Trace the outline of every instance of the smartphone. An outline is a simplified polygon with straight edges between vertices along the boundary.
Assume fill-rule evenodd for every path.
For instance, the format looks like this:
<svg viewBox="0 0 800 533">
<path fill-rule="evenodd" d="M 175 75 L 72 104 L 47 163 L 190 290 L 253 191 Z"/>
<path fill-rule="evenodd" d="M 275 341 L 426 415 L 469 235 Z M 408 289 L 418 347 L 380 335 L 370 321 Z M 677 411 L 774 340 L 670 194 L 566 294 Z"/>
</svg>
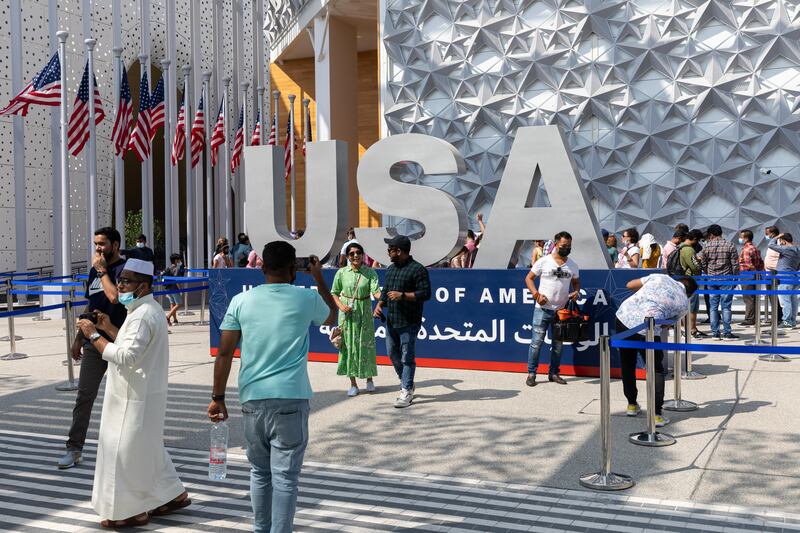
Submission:
<svg viewBox="0 0 800 533">
<path fill-rule="evenodd" d="M 79 315 L 79 319 L 83 319 L 88 320 L 94 324 L 97 324 L 97 316 L 93 313 L 83 313 Z"/>
<path fill-rule="evenodd" d="M 295 260 L 295 266 L 297 270 L 302 271 L 310 271 L 310 266 L 314 263 L 310 257 L 297 257 Z"/>
</svg>

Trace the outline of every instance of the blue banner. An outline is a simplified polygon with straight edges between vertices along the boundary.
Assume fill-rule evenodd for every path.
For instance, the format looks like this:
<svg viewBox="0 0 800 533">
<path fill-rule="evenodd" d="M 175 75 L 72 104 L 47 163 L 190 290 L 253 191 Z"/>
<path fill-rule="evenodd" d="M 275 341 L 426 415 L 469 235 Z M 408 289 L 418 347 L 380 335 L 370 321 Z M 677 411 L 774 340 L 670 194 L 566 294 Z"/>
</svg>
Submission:
<svg viewBox="0 0 800 533">
<path fill-rule="evenodd" d="M 528 270 L 431 269 L 432 299 L 425 303 L 423 325 L 419 333 L 417 345 L 417 361 L 419 366 L 515 371 L 525 372 L 527 357 L 532 331 L 531 322 L 534 305 L 533 298 L 523 282 Z M 638 270 L 580 270 L 581 296 L 578 302 L 583 312 L 589 315 L 593 324 L 593 333 L 588 341 L 565 345 L 562 354 L 562 370 L 563 374 L 598 375 L 598 343 L 600 335 L 614 334 L 614 314 L 620 302 L 631 293 L 625 287 L 628 281 L 653 272 Z M 211 355 L 216 354 L 219 340 L 219 326 L 230 301 L 235 295 L 264 282 L 264 275 L 259 269 L 218 269 L 209 271 L 209 294 L 211 318 L 210 337 Z M 310 360 L 335 361 L 337 353 L 328 340 L 328 326 L 311 327 Z M 385 329 L 381 321 L 375 320 L 376 344 L 380 363 L 385 363 Z M 542 351 L 541 368 L 545 373 L 549 358 L 549 333 Z M 313 280 L 308 275 L 299 273 L 295 284 L 314 288 Z M 330 287 L 336 270 L 327 268 L 323 274 Z M 612 356 L 612 367 L 620 366 L 615 352 Z M 384 271 L 379 270 L 379 277 L 383 281 Z"/>
</svg>

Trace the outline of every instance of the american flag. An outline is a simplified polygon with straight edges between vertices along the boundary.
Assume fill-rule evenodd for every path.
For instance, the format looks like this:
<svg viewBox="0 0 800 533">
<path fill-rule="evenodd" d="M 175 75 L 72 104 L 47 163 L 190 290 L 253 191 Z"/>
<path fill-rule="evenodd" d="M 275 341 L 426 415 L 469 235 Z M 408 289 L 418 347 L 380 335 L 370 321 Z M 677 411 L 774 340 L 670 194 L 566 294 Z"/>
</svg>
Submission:
<svg viewBox="0 0 800 533">
<path fill-rule="evenodd" d="M 171 154 L 171 161 L 173 166 L 177 165 L 178 161 L 182 160 L 184 156 L 185 150 L 186 121 L 185 118 L 185 93 L 180 104 L 176 129 Z"/>
<path fill-rule="evenodd" d="M 20 93 L 13 97 L 8 106 L 0 110 L 0 116 L 9 115 L 16 115 L 27 116 L 29 105 L 59 106 L 61 97 L 61 71 L 59 58 L 57 52 L 52 57 L 46 67 L 35 76 L 32 82 L 27 85 Z"/>
<path fill-rule="evenodd" d="M 119 89 L 120 93 L 120 97 L 119 106 L 115 120 L 112 137 L 114 142 L 115 150 L 115 154 L 118 156 L 125 151 L 130 133 L 133 112 L 132 107 L 131 94 L 126 70 L 122 68 L 122 76 Z"/>
<path fill-rule="evenodd" d="M 68 126 L 68 149 L 74 158 L 78 156 L 84 147 L 88 140 L 90 135 L 89 128 L 89 78 L 88 61 L 87 61 L 69 121 Z M 99 124 L 105 117 L 102 105 L 99 91 L 94 73 L 92 73 L 94 88 L 95 125 Z"/>
<path fill-rule="evenodd" d="M 215 167 L 218 161 L 218 147 L 224 144 L 225 140 L 224 115 L 225 111 L 225 101 L 223 96 L 223 98 L 219 108 L 216 124 L 211 135 L 210 143 L 212 167 Z"/>
<path fill-rule="evenodd" d="M 165 125 L 165 113 L 164 90 L 164 81 L 162 77 L 157 84 L 150 97 L 151 113 L 151 121 L 150 142 L 154 139 L 157 129 Z"/>
<path fill-rule="evenodd" d="M 311 122 L 310 111 L 309 106 L 305 106 L 305 118 L 304 137 L 302 151 L 304 158 L 306 154 L 306 144 L 312 141 L 312 135 Z"/>
<path fill-rule="evenodd" d="M 140 162 L 144 161 L 150 157 L 150 153 L 151 147 L 149 142 L 151 129 L 151 118 L 150 95 L 148 79 L 146 71 L 142 75 L 140 86 L 139 112 L 135 127 L 129 138 L 128 149 L 134 151 Z"/>
<path fill-rule="evenodd" d="M 251 145 L 256 146 L 261 145 L 261 121 L 260 110 L 258 110 L 257 113 L 256 121 L 253 133 L 251 140 Z"/>
<path fill-rule="evenodd" d="M 284 146 L 285 154 L 284 158 L 285 168 L 285 179 L 288 181 L 291 175 L 292 164 L 291 157 L 292 151 L 290 148 L 290 140 L 292 127 L 291 114 L 287 121 L 287 125 L 286 138 Z M 295 141 L 293 148 L 296 151 L 296 143 Z"/>
<path fill-rule="evenodd" d="M 234 141 L 233 152 L 231 162 L 231 172 L 235 172 L 236 168 L 240 165 L 244 146 L 244 106 L 241 106 L 240 116 Z"/>
<path fill-rule="evenodd" d="M 274 146 L 277 144 L 277 115 L 274 115 L 271 124 L 269 139 L 268 144 Z"/>
<path fill-rule="evenodd" d="M 205 121 L 204 112 L 204 95 L 201 94 L 200 102 L 199 103 L 191 130 L 191 143 L 192 169 L 196 166 L 200 160 L 205 144 L 205 136 L 204 125 Z"/>
</svg>

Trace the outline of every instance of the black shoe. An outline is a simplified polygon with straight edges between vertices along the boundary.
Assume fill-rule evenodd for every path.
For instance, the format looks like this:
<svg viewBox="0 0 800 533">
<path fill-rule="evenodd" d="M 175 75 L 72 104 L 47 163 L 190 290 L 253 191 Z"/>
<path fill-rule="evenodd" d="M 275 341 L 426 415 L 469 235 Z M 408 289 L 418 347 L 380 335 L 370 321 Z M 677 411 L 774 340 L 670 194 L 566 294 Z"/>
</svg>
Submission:
<svg viewBox="0 0 800 533">
<path fill-rule="evenodd" d="M 754 326 L 756 322 L 752 321 L 744 321 L 737 324 L 740 326 Z"/>
<path fill-rule="evenodd" d="M 568 383 L 560 377 L 560 376 L 556 374 L 552 374 L 550 375 L 549 376 L 549 380 L 550 382 L 554 382 L 558 384 L 565 385 Z"/>
<path fill-rule="evenodd" d="M 726 333 L 722 335 L 722 340 L 728 341 L 733 340 L 738 340 L 739 338 L 740 337 L 731 333 Z"/>
<path fill-rule="evenodd" d="M 710 322 L 710 318 L 708 318 L 706 319 L 701 321 L 698 323 L 705 324 L 709 324 Z"/>
<path fill-rule="evenodd" d="M 527 386 L 532 387 L 536 386 L 536 374 L 534 373 L 529 373 L 525 383 L 526 383 Z"/>
<path fill-rule="evenodd" d="M 691 335 L 694 338 L 704 338 L 708 337 L 708 334 L 698 330 L 695 331 L 691 333 Z"/>
</svg>

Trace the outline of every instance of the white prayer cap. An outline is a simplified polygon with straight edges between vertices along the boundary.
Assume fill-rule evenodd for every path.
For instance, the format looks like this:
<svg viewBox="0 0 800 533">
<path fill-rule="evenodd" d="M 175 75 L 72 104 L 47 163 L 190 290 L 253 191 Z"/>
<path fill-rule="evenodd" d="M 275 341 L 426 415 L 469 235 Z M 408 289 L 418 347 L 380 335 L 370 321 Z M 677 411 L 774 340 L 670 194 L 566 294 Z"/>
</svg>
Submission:
<svg viewBox="0 0 800 533">
<path fill-rule="evenodd" d="M 128 259 L 125 264 L 124 269 L 128 271 L 138 273 L 149 276 L 154 276 L 154 264 L 151 262 L 138 259 Z"/>
</svg>

